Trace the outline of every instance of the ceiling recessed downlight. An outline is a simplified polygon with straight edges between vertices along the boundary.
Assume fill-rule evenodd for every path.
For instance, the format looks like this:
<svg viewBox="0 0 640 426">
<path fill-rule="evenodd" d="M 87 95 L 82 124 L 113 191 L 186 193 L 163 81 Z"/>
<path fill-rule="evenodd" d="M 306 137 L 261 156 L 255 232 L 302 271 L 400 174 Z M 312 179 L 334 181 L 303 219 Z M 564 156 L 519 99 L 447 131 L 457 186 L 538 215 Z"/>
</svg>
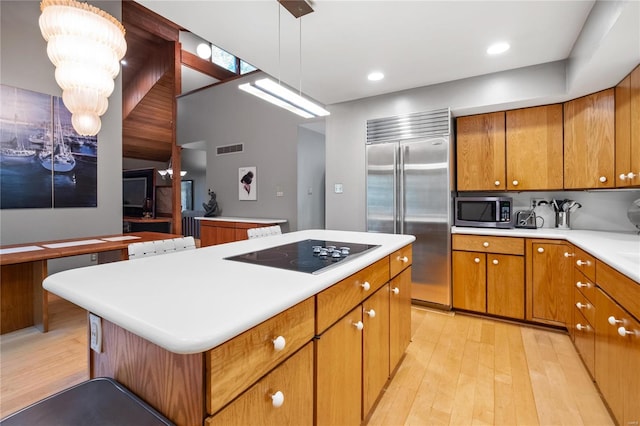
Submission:
<svg viewBox="0 0 640 426">
<path fill-rule="evenodd" d="M 506 52 L 510 47 L 509 43 L 503 42 L 499 42 L 493 44 L 487 48 L 487 54 L 492 55 L 497 55 Z"/>
<path fill-rule="evenodd" d="M 369 81 L 378 81 L 383 79 L 384 78 L 384 74 L 381 72 L 377 72 L 371 72 L 367 77 Z"/>
</svg>

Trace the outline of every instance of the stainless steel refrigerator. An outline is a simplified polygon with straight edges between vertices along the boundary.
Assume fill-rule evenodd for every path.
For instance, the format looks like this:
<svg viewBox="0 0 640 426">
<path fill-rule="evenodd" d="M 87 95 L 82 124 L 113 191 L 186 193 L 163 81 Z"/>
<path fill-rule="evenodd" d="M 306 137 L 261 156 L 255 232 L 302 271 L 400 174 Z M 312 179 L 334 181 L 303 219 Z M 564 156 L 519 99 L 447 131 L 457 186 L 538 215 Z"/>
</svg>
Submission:
<svg viewBox="0 0 640 426">
<path fill-rule="evenodd" d="M 450 114 L 448 108 L 437 115 L 437 127 L 432 124 L 434 112 L 367 121 L 367 231 L 414 235 L 412 277 L 412 300 L 445 309 L 451 308 L 451 270 L 450 243 L 452 192 L 450 164 Z"/>
</svg>

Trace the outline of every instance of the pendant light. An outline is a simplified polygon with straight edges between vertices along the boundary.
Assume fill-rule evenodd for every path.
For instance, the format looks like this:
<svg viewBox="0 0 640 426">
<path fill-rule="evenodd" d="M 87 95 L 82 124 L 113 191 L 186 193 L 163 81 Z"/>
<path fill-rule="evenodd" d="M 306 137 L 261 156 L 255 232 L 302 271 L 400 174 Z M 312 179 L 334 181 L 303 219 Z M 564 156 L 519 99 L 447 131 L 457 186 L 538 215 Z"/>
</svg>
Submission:
<svg viewBox="0 0 640 426">
<path fill-rule="evenodd" d="M 172 165 L 172 158 L 170 158 L 167 168 L 158 170 L 158 172 L 164 181 L 165 178 L 166 180 L 166 176 L 168 176 L 172 179 L 173 179 L 173 175 L 174 173 Z M 182 170 L 181 169 L 179 173 L 181 177 L 184 177 L 187 173 L 187 171 Z"/>
<path fill-rule="evenodd" d="M 301 3 L 299 2 L 279 2 L 278 11 L 278 45 L 279 55 L 278 60 L 280 68 L 280 4 L 292 13 L 295 18 L 300 19 L 299 24 L 299 41 L 300 75 L 299 94 L 280 84 L 279 78 L 277 83 L 270 78 L 263 78 L 252 82 L 241 84 L 239 89 L 244 91 L 305 118 L 309 118 L 326 116 L 331 114 L 326 109 L 310 100 L 303 97 L 301 92 L 302 68 L 302 33 L 301 16 L 314 10 L 305 2 L 304 2 L 307 7 L 301 15 L 299 9 L 293 10 L 289 8 L 287 3 Z"/>
</svg>

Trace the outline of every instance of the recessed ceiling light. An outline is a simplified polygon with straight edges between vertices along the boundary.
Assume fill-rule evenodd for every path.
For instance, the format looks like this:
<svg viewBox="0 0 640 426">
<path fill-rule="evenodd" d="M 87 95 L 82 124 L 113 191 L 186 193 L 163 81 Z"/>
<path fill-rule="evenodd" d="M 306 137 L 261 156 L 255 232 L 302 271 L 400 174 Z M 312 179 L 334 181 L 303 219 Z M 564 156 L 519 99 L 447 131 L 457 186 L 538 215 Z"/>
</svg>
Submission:
<svg viewBox="0 0 640 426">
<path fill-rule="evenodd" d="M 203 59 L 208 59 L 211 57 L 212 53 L 211 47 L 207 44 L 205 43 L 201 43 L 197 45 L 196 51 L 199 57 Z"/>
<path fill-rule="evenodd" d="M 505 52 L 509 50 L 510 46 L 508 43 L 504 42 L 498 42 L 488 47 L 486 52 L 490 55 L 497 55 Z"/>
<path fill-rule="evenodd" d="M 384 78 L 384 74 L 381 72 L 371 72 L 367 77 L 369 81 L 378 81 L 383 79 Z"/>
</svg>

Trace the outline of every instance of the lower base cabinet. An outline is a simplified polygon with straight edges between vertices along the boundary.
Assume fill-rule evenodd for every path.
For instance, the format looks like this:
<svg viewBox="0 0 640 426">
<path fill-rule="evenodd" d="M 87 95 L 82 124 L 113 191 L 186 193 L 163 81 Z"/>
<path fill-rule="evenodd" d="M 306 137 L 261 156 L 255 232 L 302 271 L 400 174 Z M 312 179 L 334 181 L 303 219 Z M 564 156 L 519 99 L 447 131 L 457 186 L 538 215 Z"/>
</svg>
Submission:
<svg viewBox="0 0 640 426">
<path fill-rule="evenodd" d="M 361 425 L 362 377 L 362 307 L 358 306 L 325 331 L 315 342 L 316 354 L 316 426 L 331 425 Z"/>
<path fill-rule="evenodd" d="M 391 375 L 401 360 L 410 342 L 411 336 L 411 278 L 412 270 L 410 266 L 390 281 L 390 311 L 389 315 L 390 319 L 390 326 L 389 335 L 390 339 L 389 348 L 389 375 Z"/>
<path fill-rule="evenodd" d="M 571 326 L 573 315 L 573 248 L 570 244 L 556 240 L 543 240 L 527 239 L 526 257 L 527 283 L 527 311 L 526 320 L 564 327 Z"/>
<path fill-rule="evenodd" d="M 640 324 L 620 306 L 601 290 L 597 289 L 596 303 L 598 307 L 596 314 L 595 369 L 595 378 L 602 394 L 615 418 L 616 422 L 621 425 L 635 425 L 640 424 Z"/>
<path fill-rule="evenodd" d="M 376 401 L 389 377 L 389 330 L 390 326 L 389 311 L 389 284 L 386 284 L 372 296 L 363 302 L 363 357 L 362 361 L 363 377 L 362 387 L 363 391 L 362 410 L 362 418 L 366 418 Z"/>
<path fill-rule="evenodd" d="M 251 387 L 237 399 L 214 416 L 205 420 L 205 426 L 244 426 L 254 424 L 258 418 L 261 425 L 313 425 L 313 343 L 310 342 L 262 379 Z"/>
</svg>

